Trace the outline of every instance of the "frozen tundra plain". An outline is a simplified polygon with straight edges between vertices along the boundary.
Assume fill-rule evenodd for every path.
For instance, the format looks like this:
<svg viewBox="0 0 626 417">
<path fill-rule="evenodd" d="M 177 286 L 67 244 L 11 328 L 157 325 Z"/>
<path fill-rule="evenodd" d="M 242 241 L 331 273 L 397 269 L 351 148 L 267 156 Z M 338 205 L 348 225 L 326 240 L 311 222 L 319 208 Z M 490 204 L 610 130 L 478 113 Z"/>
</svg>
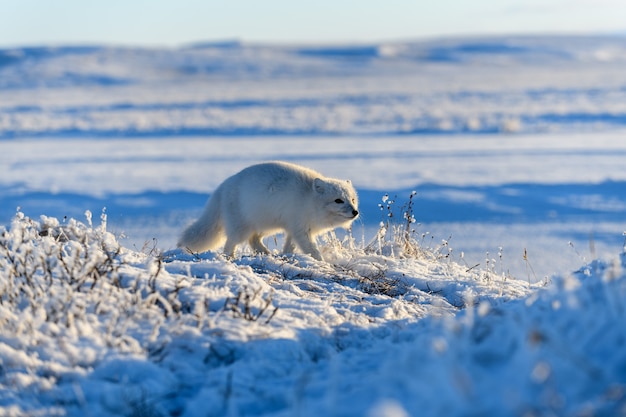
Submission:
<svg viewBox="0 0 626 417">
<path fill-rule="evenodd" d="M 515 415 L 622 415 L 626 413 L 625 237 L 626 213 L 626 37 L 589 37 L 460 38 L 389 44 L 332 46 L 264 45 L 233 42 L 198 44 L 168 50 L 104 46 L 44 46 L 0 50 L 0 261 L 0 415 L 296 416 Z M 280 236 L 267 242 L 276 254 L 262 257 L 247 252 L 231 262 L 218 253 L 188 254 L 174 248 L 179 231 L 200 212 L 209 194 L 228 176 L 255 162 L 280 159 L 309 166 L 331 177 L 350 178 L 359 192 L 361 217 L 349 234 L 337 232 L 320 240 L 326 263 L 301 255 L 279 255 Z"/>
</svg>

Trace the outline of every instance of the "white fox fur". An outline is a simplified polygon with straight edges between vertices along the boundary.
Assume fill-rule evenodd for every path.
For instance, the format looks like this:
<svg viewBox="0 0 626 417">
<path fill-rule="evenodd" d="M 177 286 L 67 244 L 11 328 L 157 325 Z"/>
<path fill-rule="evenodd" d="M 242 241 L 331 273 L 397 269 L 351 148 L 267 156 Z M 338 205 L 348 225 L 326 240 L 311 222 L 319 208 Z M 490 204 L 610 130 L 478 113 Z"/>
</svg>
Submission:
<svg viewBox="0 0 626 417">
<path fill-rule="evenodd" d="M 321 261 L 322 256 L 315 242 L 315 236 L 338 227 L 348 228 L 358 215 L 358 197 L 350 181 L 327 178 L 308 168 L 285 162 L 269 162 L 251 166 L 225 180 L 210 197 L 199 219 L 186 228 L 179 239 L 178 246 L 193 252 L 201 252 L 218 249 L 223 243 L 225 254 L 232 257 L 238 245 L 247 241 L 255 252 L 271 253 L 262 242 L 262 238 L 282 231 L 286 233 L 283 253 L 293 253 L 296 247 Z"/>
</svg>

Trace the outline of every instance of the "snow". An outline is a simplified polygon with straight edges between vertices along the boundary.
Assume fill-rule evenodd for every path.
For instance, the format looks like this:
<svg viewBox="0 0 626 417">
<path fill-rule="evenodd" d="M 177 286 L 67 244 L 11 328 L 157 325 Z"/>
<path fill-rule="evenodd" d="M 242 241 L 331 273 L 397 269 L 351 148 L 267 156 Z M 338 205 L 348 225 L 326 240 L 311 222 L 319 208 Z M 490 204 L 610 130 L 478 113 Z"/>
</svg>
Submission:
<svg viewBox="0 0 626 417">
<path fill-rule="evenodd" d="M 626 41 L 623 37 L 511 37 L 444 39 L 407 43 L 334 46 L 279 46 L 238 43 L 206 44 L 170 49 L 41 46 L 0 51 L 0 223 L 0 387 L 0 415 L 302 416 L 511 415 L 622 415 L 626 409 L 624 301 L 626 293 L 624 222 L 626 211 L 625 73 Z M 179 231 L 200 212 L 209 194 L 228 176 L 253 163 L 275 159 L 301 163 L 333 177 L 350 178 L 359 192 L 361 218 L 348 233 L 338 232 L 319 240 L 326 263 L 301 254 L 280 255 L 281 236 L 266 242 L 275 253 L 263 257 L 246 252 L 231 261 L 219 253 L 189 254 L 174 248 Z"/>
<path fill-rule="evenodd" d="M 0 242 L 3 253 L 2 342 L 2 404 L 11 415 L 65 414 L 90 415 L 359 415 L 396 412 L 411 415 L 515 414 L 552 412 L 562 414 L 623 412 L 624 327 L 625 255 L 609 263 L 594 262 L 571 275 L 538 285 L 515 279 L 497 271 L 462 266 L 445 257 L 445 249 L 408 251 L 391 238 L 385 238 L 381 248 L 360 249 L 353 240 L 329 238 L 323 249 L 328 264 L 303 255 L 245 256 L 232 262 L 217 254 L 197 255 L 174 249 L 159 257 L 122 248 L 102 225 L 94 228 L 72 220 L 65 225 L 44 216 L 39 223 L 21 215 L 16 217 Z"/>
<path fill-rule="evenodd" d="M 156 238 L 163 250 L 173 248 L 181 229 L 198 215 L 208 196 L 224 179 L 245 167 L 260 161 L 280 159 L 309 166 L 328 176 L 351 179 L 360 195 L 362 219 L 354 224 L 355 235 L 372 237 L 382 216 L 377 206 L 384 193 L 395 196 L 400 207 L 413 190 L 417 191 L 416 214 L 420 232 L 427 232 L 439 239 L 449 239 L 457 252 L 464 251 L 471 263 L 483 262 L 486 251 L 494 254 L 499 246 L 504 246 L 508 267 L 514 275 L 526 277 L 525 264 L 521 258 L 524 248 L 528 249 L 540 279 L 555 273 L 566 273 L 593 258 L 587 249 L 591 240 L 595 242 L 597 256 L 613 256 L 621 247 L 625 198 L 626 167 L 623 162 L 626 152 L 626 143 L 621 132 L 603 132 L 591 134 L 492 135 L 464 136 L 302 137 L 179 137 L 130 139 L 110 138 L 20 138 L 0 142 L 0 180 L 3 190 L 3 203 L 0 212 L 7 223 L 18 207 L 31 216 L 37 217 L 45 206 L 47 216 L 82 218 L 85 209 L 98 213 L 104 207 L 108 209 L 110 230 L 125 235 L 125 246 L 139 248 Z M 574 241 L 584 260 L 568 247 L 568 241 Z"/>
</svg>

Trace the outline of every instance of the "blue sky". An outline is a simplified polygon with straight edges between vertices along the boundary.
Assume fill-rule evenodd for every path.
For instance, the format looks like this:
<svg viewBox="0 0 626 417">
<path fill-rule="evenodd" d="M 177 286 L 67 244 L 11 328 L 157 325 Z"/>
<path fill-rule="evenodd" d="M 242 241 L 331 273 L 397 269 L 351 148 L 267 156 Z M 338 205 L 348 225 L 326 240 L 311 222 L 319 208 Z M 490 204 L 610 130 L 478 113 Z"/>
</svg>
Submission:
<svg viewBox="0 0 626 417">
<path fill-rule="evenodd" d="M 249 41 L 296 43 L 369 42 L 379 40 L 402 40 L 428 37 L 504 33 L 626 33 L 626 1 L 622 0 L 347 0 L 320 0 L 312 1 L 282 0 L 110 0 L 99 2 L 84 0 L 0 0 L 0 46 L 102 43 L 108 44 L 173 46 L 198 41 L 234 39 Z"/>
</svg>

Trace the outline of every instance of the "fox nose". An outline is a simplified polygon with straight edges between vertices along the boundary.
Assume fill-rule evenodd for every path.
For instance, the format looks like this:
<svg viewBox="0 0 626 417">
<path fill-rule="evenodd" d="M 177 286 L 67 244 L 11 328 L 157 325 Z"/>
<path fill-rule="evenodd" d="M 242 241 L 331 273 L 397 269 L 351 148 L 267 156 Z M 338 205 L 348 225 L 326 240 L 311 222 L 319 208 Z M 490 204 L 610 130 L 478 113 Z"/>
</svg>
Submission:
<svg viewBox="0 0 626 417">
<path fill-rule="evenodd" d="M 359 212 L 355 209 L 353 209 L 352 213 L 354 217 L 358 216 Z"/>
</svg>

